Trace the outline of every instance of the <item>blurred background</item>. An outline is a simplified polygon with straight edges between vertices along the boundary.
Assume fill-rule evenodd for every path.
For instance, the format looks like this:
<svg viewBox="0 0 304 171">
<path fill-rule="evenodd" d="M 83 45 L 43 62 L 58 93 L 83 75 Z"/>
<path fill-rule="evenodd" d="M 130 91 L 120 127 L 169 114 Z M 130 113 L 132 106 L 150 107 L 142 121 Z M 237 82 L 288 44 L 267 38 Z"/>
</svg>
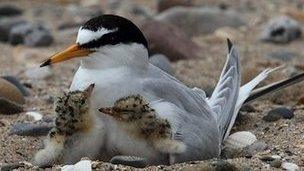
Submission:
<svg viewBox="0 0 304 171">
<path fill-rule="evenodd" d="M 264 84 L 265 84 L 303 72 L 304 66 L 304 42 L 301 36 L 304 24 L 304 0 L 266 0 L 262 1 L 240 0 L 106 0 L 0 0 L 0 103 L 0 113 L 19 113 L 25 111 L 38 111 L 43 114 L 43 118 L 52 118 L 52 106 L 55 96 L 68 89 L 80 61 L 70 61 L 49 67 L 39 68 L 40 63 L 46 58 L 75 42 L 79 27 L 86 21 L 95 16 L 111 13 L 120 15 L 130 19 L 139 26 L 149 42 L 150 61 L 167 72 L 173 75 L 191 87 L 196 86 L 205 89 L 207 94 L 211 94 L 226 59 L 227 50 L 226 39 L 231 39 L 239 51 L 241 62 L 243 83 L 247 82 L 263 70 L 269 67 L 284 65 L 285 67 L 271 76 Z M 253 104 L 255 111 L 262 115 L 251 117 L 253 123 L 237 129 L 252 129 L 260 138 L 270 142 L 281 142 L 282 149 L 289 148 L 287 140 L 294 140 L 295 144 L 304 140 L 304 135 L 295 130 L 303 130 L 304 115 L 300 115 L 294 127 L 289 129 L 293 134 L 278 133 L 276 139 L 271 131 L 262 130 L 274 126 L 260 121 L 263 113 L 274 106 L 285 105 L 291 106 L 295 104 L 304 103 L 303 86 L 299 85 L 283 91 L 264 100 Z M 40 138 L 34 137 L 24 139 L 14 135 L 10 135 L 11 128 L 17 122 L 32 122 L 28 115 L 0 115 L 0 163 L 8 163 L 23 160 L 30 160 L 33 154 L 42 144 Z M 303 159 L 304 146 L 302 142 L 302 146 L 292 146 L 293 155 L 289 156 L 290 160 L 303 166 Z"/>
</svg>

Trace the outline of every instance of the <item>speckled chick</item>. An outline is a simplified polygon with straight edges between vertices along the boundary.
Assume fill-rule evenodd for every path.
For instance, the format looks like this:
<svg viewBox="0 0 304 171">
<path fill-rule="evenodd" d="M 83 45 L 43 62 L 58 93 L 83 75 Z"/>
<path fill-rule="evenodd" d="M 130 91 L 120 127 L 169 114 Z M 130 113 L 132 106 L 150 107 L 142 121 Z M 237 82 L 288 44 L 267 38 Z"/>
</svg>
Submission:
<svg viewBox="0 0 304 171">
<path fill-rule="evenodd" d="M 100 134 L 100 130 L 97 124 L 93 123 L 96 118 L 90 114 L 90 97 L 94 87 L 92 83 L 89 87 L 82 91 L 73 91 L 66 93 L 58 99 L 55 103 L 55 111 L 56 113 L 55 126 L 49 133 L 45 141 L 45 148 L 37 152 L 34 158 L 34 164 L 40 167 L 44 167 L 51 166 L 55 164 L 70 164 L 74 163 L 78 161 L 83 157 L 98 158 L 97 156 L 100 154 L 98 140 Z"/>
<path fill-rule="evenodd" d="M 100 108 L 99 111 L 112 117 L 119 122 L 119 125 L 129 134 L 135 138 L 141 138 L 149 140 L 151 143 L 158 151 L 166 153 L 180 153 L 185 150 L 185 146 L 182 142 L 175 140 L 171 139 L 171 126 L 169 122 L 165 119 L 161 118 L 157 116 L 154 109 L 150 107 L 148 102 L 140 95 L 132 95 L 120 99 L 115 102 L 113 107 Z"/>
</svg>

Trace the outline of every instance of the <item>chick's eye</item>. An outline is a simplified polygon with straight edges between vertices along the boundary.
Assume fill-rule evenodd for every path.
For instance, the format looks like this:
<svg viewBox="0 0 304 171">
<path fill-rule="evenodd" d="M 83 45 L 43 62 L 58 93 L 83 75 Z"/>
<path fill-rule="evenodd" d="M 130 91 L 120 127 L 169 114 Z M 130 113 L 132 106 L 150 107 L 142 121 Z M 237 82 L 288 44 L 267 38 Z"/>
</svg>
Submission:
<svg viewBox="0 0 304 171">
<path fill-rule="evenodd" d="M 83 98 L 81 101 L 81 104 L 85 104 L 85 100 Z"/>
</svg>

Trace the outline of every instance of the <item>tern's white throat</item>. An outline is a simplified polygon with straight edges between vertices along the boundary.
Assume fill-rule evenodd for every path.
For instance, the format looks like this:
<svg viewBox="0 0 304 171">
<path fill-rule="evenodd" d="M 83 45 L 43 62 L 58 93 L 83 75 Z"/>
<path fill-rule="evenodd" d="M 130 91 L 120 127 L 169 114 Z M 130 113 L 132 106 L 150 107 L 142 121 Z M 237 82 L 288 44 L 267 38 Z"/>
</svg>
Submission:
<svg viewBox="0 0 304 171">
<path fill-rule="evenodd" d="M 118 67 L 122 67 L 126 66 L 130 67 L 140 67 L 138 68 L 146 67 L 148 64 L 148 52 L 146 48 L 146 47 L 141 44 L 135 43 L 126 44 L 120 43 L 121 44 L 113 45 L 109 45 L 98 48 L 97 48 L 95 52 L 90 54 L 86 58 L 82 58 L 81 62 L 81 66 L 82 68 L 91 69 L 102 69 Z"/>
</svg>

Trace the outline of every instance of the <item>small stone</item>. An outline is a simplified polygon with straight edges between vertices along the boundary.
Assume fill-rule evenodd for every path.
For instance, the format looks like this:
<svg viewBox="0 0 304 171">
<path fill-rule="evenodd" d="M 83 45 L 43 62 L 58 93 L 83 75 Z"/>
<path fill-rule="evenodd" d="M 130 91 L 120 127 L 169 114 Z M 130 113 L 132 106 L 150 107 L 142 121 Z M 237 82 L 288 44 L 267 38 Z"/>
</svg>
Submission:
<svg viewBox="0 0 304 171">
<path fill-rule="evenodd" d="M 145 158 L 138 157 L 134 156 L 114 156 L 110 161 L 110 163 L 115 164 L 120 164 L 134 167 L 139 168 L 143 168 L 147 166 L 147 162 Z"/>
<path fill-rule="evenodd" d="M 24 104 L 25 100 L 22 94 L 17 87 L 9 82 L 2 78 L 0 78 L 0 97 L 1 97 L 8 100 L 18 104 Z"/>
<path fill-rule="evenodd" d="M 32 32 L 32 33 L 25 37 L 25 45 L 29 46 L 34 47 L 48 46 L 52 44 L 53 42 L 53 37 L 50 33 L 49 31 L 45 30 L 39 30 Z"/>
<path fill-rule="evenodd" d="M 36 80 L 46 79 L 50 78 L 53 74 L 52 69 L 51 71 L 50 67 L 41 67 L 43 68 L 39 67 L 40 68 L 36 67 L 37 68 L 32 68 L 27 70 L 25 73 L 26 77 L 31 79 Z"/>
<path fill-rule="evenodd" d="M 23 107 L 20 105 L 9 100 L 5 99 L 1 97 L 0 98 L 0 113 L 3 114 L 14 114 L 23 112 Z"/>
<path fill-rule="evenodd" d="M 23 96 L 27 96 L 30 95 L 30 94 L 23 84 L 21 84 L 17 78 L 13 76 L 2 76 L 2 78 L 6 80 L 15 86 L 19 89 Z"/>
<path fill-rule="evenodd" d="M 262 161 L 267 163 L 271 163 L 270 162 L 275 160 L 276 159 L 270 156 L 263 156 L 259 159 Z"/>
<path fill-rule="evenodd" d="M 265 42 L 282 43 L 288 43 L 293 40 L 297 39 L 301 37 L 301 28 L 297 21 L 294 20 L 286 16 L 281 16 L 272 19 L 267 23 L 264 29 L 261 34 L 260 39 Z"/>
<path fill-rule="evenodd" d="M 239 171 L 239 169 L 234 165 L 228 162 L 223 160 L 219 160 L 219 161 L 212 162 L 211 165 L 214 169 L 214 170 L 219 171 L 227 171 L 225 170 L 229 171 L 227 170 L 232 171 Z"/>
<path fill-rule="evenodd" d="M 11 30 L 14 26 L 21 25 L 19 24 L 23 25 L 27 22 L 23 20 L 24 19 L 14 17 L 11 17 L 7 18 L 1 18 L 0 21 L 0 41 L 4 41 L 4 42 L 8 41 L 9 38 L 9 34 Z"/>
<path fill-rule="evenodd" d="M 274 160 L 269 163 L 271 167 L 280 168 L 282 163 L 282 161 L 278 159 L 276 159 Z"/>
<path fill-rule="evenodd" d="M 264 120 L 268 122 L 271 122 L 276 121 L 282 118 L 286 119 L 290 119 L 293 118 L 294 114 L 295 113 L 291 110 L 285 107 L 279 107 L 277 108 L 272 110 L 268 112 L 266 116 L 263 117 L 263 121 Z"/>
<path fill-rule="evenodd" d="M 288 171 L 299 171 L 300 170 L 299 166 L 293 163 L 287 162 L 283 162 L 281 166 L 282 168 L 287 170 Z"/>
<path fill-rule="evenodd" d="M 26 46 L 31 46 L 35 47 L 40 46 L 46 46 L 50 45 L 53 41 L 53 38 L 51 34 L 50 35 L 50 31 L 43 26 L 38 24 L 32 24 L 28 23 L 23 25 L 18 25 L 12 28 L 9 35 L 9 41 L 12 45 L 23 44 L 28 45 Z"/>
<path fill-rule="evenodd" d="M 259 152 L 265 151 L 268 147 L 268 146 L 265 142 L 261 141 L 257 141 L 251 145 L 248 146 L 244 148 L 243 153 L 245 157 L 251 157 L 258 153 Z"/>
<path fill-rule="evenodd" d="M 22 14 L 22 10 L 19 8 L 15 6 L 9 5 L 1 5 L 0 8 L 0 17 L 8 17 L 20 15 Z"/>
<path fill-rule="evenodd" d="M 34 118 L 34 121 L 37 121 L 42 119 L 43 117 L 43 115 L 37 112 L 31 111 L 30 112 L 26 112 L 25 114 L 30 116 Z"/>
<path fill-rule="evenodd" d="M 156 66 L 166 72 L 171 75 L 173 75 L 173 69 L 170 62 L 166 56 L 161 54 L 155 54 L 151 56 L 150 55 L 149 62 L 151 63 L 155 66 Z"/>
<path fill-rule="evenodd" d="M 249 113 L 253 112 L 256 112 L 256 110 L 252 105 L 247 104 L 243 105 L 240 109 L 240 111 L 247 112 L 251 112 Z"/>
<path fill-rule="evenodd" d="M 47 135 L 50 130 L 54 127 L 54 124 L 52 123 L 46 123 L 40 122 L 42 123 L 18 123 L 14 124 L 10 131 L 10 134 L 13 134 L 23 136 L 42 136 Z"/>
<path fill-rule="evenodd" d="M 179 6 L 192 6 L 193 4 L 193 0 L 158 0 L 157 6 L 158 12 L 161 12 L 172 7 Z"/>
<path fill-rule="evenodd" d="M 173 7 L 163 12 L 156 16 L 156 19 L 165 23 L 169 23 L 174 25 L 185 32 L 189 36 L 195 36 L 205 34 L 213 33 L 217 29 L 225 26 L 235 28 L 245 25 L 246 23 L 241 14 L 235 11 L 229 10 L 222 10 L 218 8 L 208 7 Z"/>
<path fill-rule="evenodd" d="M 14 163 L 12 164 L 6 164 L 2 166 L 1 167 L 1 171 L 10 171 L 15 170 L 21 167 L 23 167 L 23 164 L 19 163 Z"/>
<path fill-rule="evenodd" d="M 273 52 L 272 52 L 268 54 L 268 56 L 274 59 L 280 60 L 283 61 L 289 61 L 293 59 L 298 56 L 299 56 L 299 55 L 293 52 L 281 50 Z"/>
<path fill-rule="evenodd" d="M 190 59 L 197 58 L 200 52 L 199 46 L 190 39 L 185 33 L 175 26 L 167 23 L 153 20 L 148 20 L 140 27 L 146 37 L 148 41 L 149 45 L 149 52 L 152 54 L 157 54 L 159 53 L 165 55 L 171 61 L 175 61 L 185 59 Z"/>
</svg>

